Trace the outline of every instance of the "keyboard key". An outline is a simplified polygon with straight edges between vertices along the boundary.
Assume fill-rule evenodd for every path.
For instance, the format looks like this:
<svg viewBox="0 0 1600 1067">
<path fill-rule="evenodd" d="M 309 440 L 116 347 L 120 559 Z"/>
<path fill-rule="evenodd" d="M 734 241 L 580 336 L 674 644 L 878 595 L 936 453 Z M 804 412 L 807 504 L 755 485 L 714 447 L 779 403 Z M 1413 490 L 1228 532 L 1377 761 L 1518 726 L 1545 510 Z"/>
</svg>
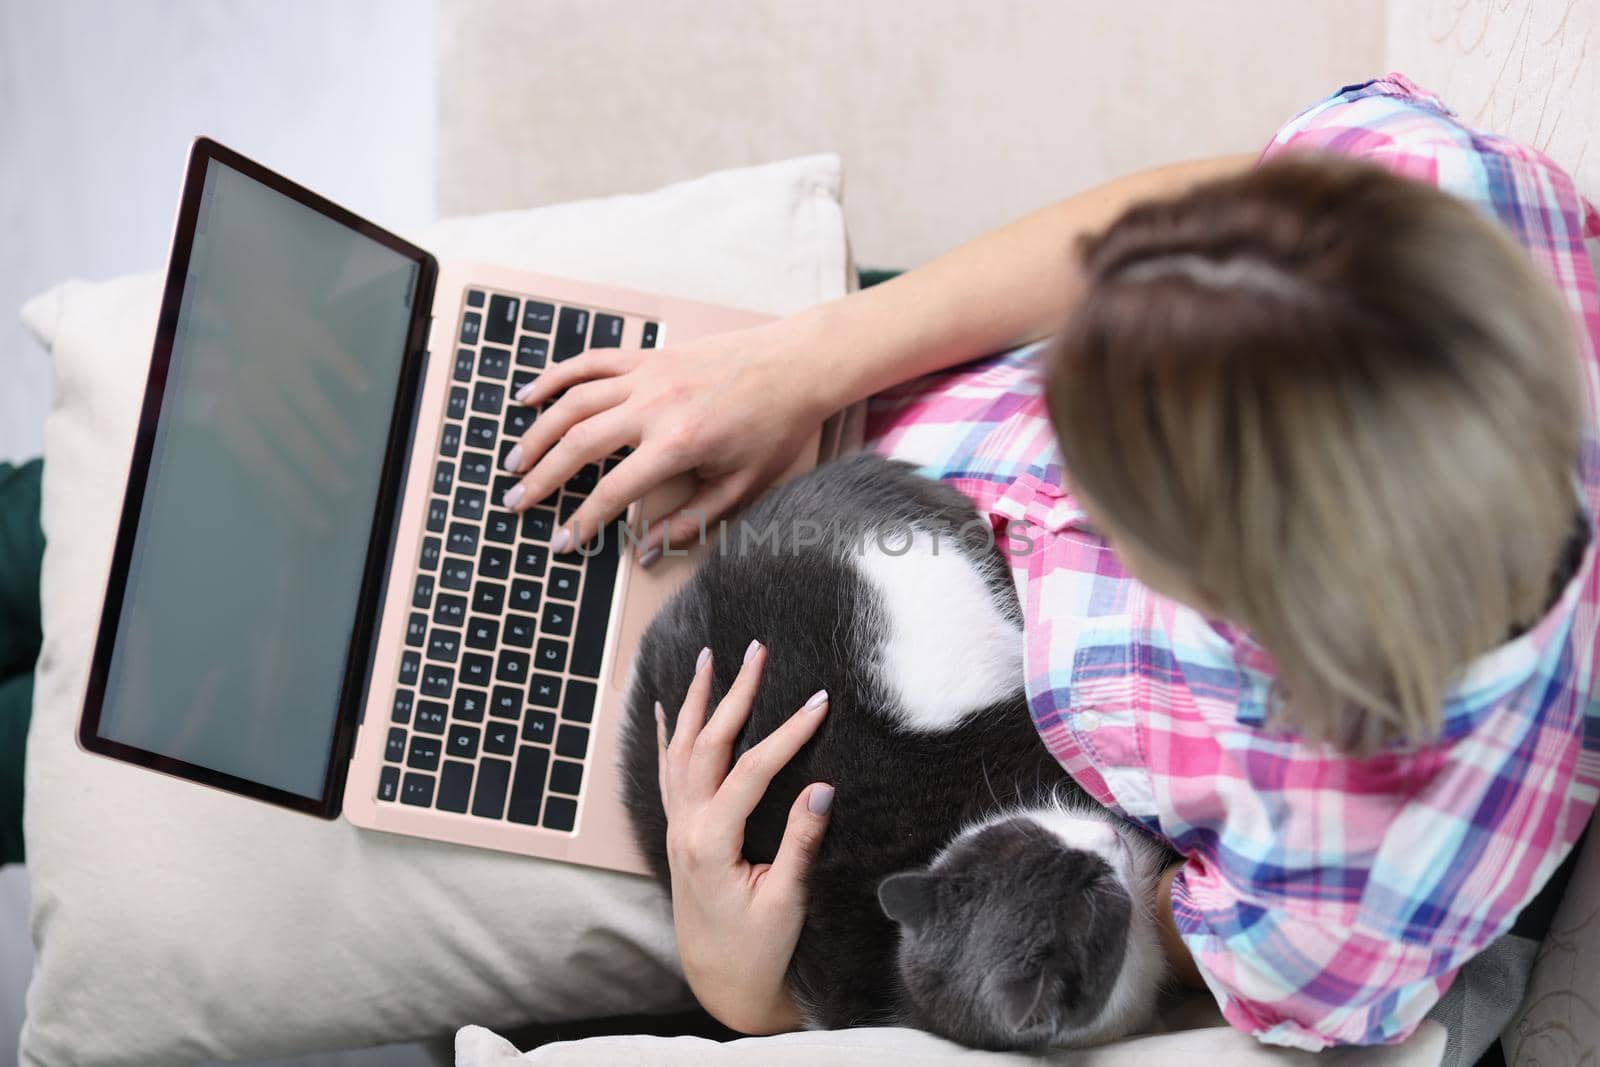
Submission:
<svg viewBox="0 0 1600 1067">
<path fill-rule="evenodd" d="M 519 579 L 512 582 L 510 600 L 510 604 L 513 609 L 523 612 L 531 613 L 537 610 L 540 600 L 541 592 L 539 582 L 523 579 Z"/>
<path fill-rule="evenodd" d="M 497 510 L 490 513 L 485 521 L 484 528 L 484 536 L 486 540 L 501 543 L 512 543 L 516 540 L 517 515 L 505 511 Z"/>
<path fill-rule="evenodd" d="M 522 691 L 520 687 L 500 685 L 495 687 L 491 695 L 489 709 L 490 715 L 514 720 L 520 718 L 522 703 Z"/>
<path fill-rule="evenodd" d="M 563 797 L 551 797 L 546 804 L 542 825 L 549 830 L 568 831 L 574 829 L 577 806 L 574 800 Z"/>
<path fill-rule="evenodd" d="M 478 366 L 479 373 L 482 377 L 500 380 L 505 380 L 510 372 L 511 356 L 510 350 L 486 346 L 481 351 Z"/>
<path fill-rule="evenodd" d="M 537 376 L 534 372 L 519 370 L 512 373 L 508 395 L 514 399 L 526 385 L 530 384 Z"/>
<path fill-rule="evenodd" d="M 464 623 L 466 616 L 466 598 L 457 595 L 441 593 L 435 604 L 433 616 L 434 622 L 438 624 L 459 627 Z"/>
<path fill-rule="evenodd" d="M 475 387 L 473 392 L 472 407 L 474 411 L 498 415 L 503 408 L 505 396 L 505 387 L 491 382 L 480 382 Z"/>
<path fill-rule="evenodd" d="M 466 631 L 466 642 L 469 647 L 482 650 L 493 650 L 499 645 L 499 625 L 496 620 L 474 616 Z"/>
<path fill-rule="evenodd" d="M 473 353 L 471 349 L 458 349 L 452 376 L 454 380 L 464 382 L 470 381 L 473 375 L 474 365 Z"/>
<path fill-rule="evenodd" d="M 421 574 L 416 577 L 414 584 L 412 606 L 421 609 L 426 609 L 430 607 L 434 590 L 434 580 L 431 575 Z"/>
<path fill-rule="evenodd" d="M 484 326 L 484 334 L 487 340 L 499 344 L 508 344 L 515 338 L 519 307 L 517 298 L 496 294 L 490 298 L 489 307 Z"/>
<path fill-rule="evenodd" d="M 561 705 L 561 712 L 564 719 L 586 723 L 592 721 L 597 688 L 594 683 L 574 679 L 567 682 L 566 695 Z"/>
<path fill-rule="evenodd" d="M 580 791 L 583 768 L 583 764 L 559 759 L 553 762 L 550 775 L 549 786 L 552 792 L 576 796 Z"/>
<path fill-rule="evenodd" d="M 482 325 L 482 316 L 476 312 L 468 312 L 463 316 L 460 338 L 462 344 L 474 345 L 478 343 Z"/>
<path fill-rule="evenodd" d="M 536 410 L 519 404 L 514 404 L 507 408 L 505 419 L 505 431 L 507 435 L 520 438 L 535 422 Z"/>
<path fill-rule="evenodd" d="M 623 333 L 623 317 L 601 313 L 594 314 L 592 338 L 590 344 L 591 348 L 609 348 L 620 347 Z"/>
<path fill-rule="evenodd" d="M 471 722 L 477 722 L 483 720 L 486 696 L 483 692 L 466 688 L 459 688 L 456 693 L 453 709 L 453 714 L 455 719 Z"/>
<path fill-rule="evenodd" d="M 479 560 L 479 573 L 484 577 L 503 580 L 510 576 L 511 564 L 511 553 L 509 549 L 490 547 L 486 547 L 481 554 Z"/>
<path fill-rule="evenodd" d="M 451 389 L 447 405 L 447 414 L 449 418 L 459 420 L 465 417 L 467 412 L 469 394 L 467 389 L 461 385 Z"/>
<path fill-rule="evenodd" d="M 443 588 L 461 591 L 468 590 L 471 586 L 473 574 L 472 563 L 467 560 L 462 560 L 451 557 L 446 560 L 441 570 L 440 583 Z"/>
<path fill-rule="evenodd" d="M 551 509 L 535 508 L 524 512 L 522 518 L 522 538 L 546 544 L 553 535 L 555 524 L 555 514 Z"/>
<path fill-rule="evenodd" d="M 577 609 L 577 623 L 573 641 L 572 673 L 594 678 L 599 677 L 610 618 L 611 603 L 620 561 L 620 546 L 615 538 L 609 538 L 587 561 L 583 594 Z"/>
<path fill-rule="evenodd" d="M 538 333 L 550 333 L 555 309 L 551 304 L 529 300 L 525 304 L 523 312 L 522 325 L 523 330 Z"/>
<path fill-rule="evenodd" d="M 556 719 L 553 713 L 535 710 L 529 712 L 523 723 L 522 730 L 522 740 L 549 745 L 554 739 L 556 724 Z"/>
<path fill-rule="evenodd" d="M 475 653 L 468 653 L 463 656 L 461 663 L 461 684 L 487 689 L 491 682 L 493 662 L 489 656 Z"/>
<path fill-rule="evenodd" d="M 445 698 L 450 695 L 454 680 L 454 669 L 430 663 L 423 670 L 420 691 L 431 697 Z"/>
<path fill-rule="evenodd" d="M 452 513 L 459 518 L 478 520 L 482 518 L 485 509 L 486 495 L 483 490 L 464 487 L 458 487 L 455 493 Z"/>
<path fill-rule="evenodd" d="M 567 636 L 571 633 L 573 613 L 572 604 L 552 600 L 547 602 L 541 617 L 540 629 L 544 633 L 555 636 Z"/>
<path fill-rule="evenodd" d="M 565 525 L 582 503 L 584 498 L 570 493 L 562 493 L 558 509 L 558 523 Z"/>
<path fill-rule="evenodd" d="M 456 554 L 470 557 L 477 552 L 479 534 L 477 526 L 461 522 L 456 522 L 451 524 L 446 540 L 446 544 L 449 551 Z"/>
<path fill-rule="evenodd" d="M 557 754 L 580 760 L 586 754 L 589 734 L 588 728 L 564 723 L 559 728 L 555 749 Z"/>
<path fill-rule="evenodd" d="M 427 655 L 430 660 L 446 663 L 454 663 L 461 651 L 461 636 L 454 630 L 436 629 L 429 638 Z"/>
<path fill-rule="evenodd" d="M 659 323 L 646 321 L 643 328 L 640 347 L 646 349 L 652 349 L 657 346 L 659 333 Z"/>
<path fill-rule="evenodd" d="M 561 362 L 578 354 L 584 350 L 589 324 L 589 312 L 583 309 L 568 307 L 564 307 L 560 309 L 553 345 L 553 362 Z"/>
<path fill-rule="evenodd" d="M 407 763 L 412 769 L 432 771 L 437 769 L 440 755 L 440 744 L 437 739 L 420 736 L 414 736 L 411 741 Z"/>
<path fill-rule="evenodd" d="M 471 447 L 486 450 L 494 449 L 498 436 L 498 427 L 494 420 L 480 417 L 474 417 L 467 421 L 466 442 Z"/>
<path fill-rule="evenodd" d="M 480 581 L 475 588 L 472 606 L 474 613 L 499 616 L 504 608 L 506 588 L 500 583 Z"/>
<path fill-rule="evenodd" d="M 407 734 L 403 728 L 391 728 L 388 734 L 385 753 L 385 761 L 398 763 L 404 760 L 406 752 Z"/>
<path fill-rule="evenodd" d="M 518 753 L 506 818 L 511 821 L 531 825 L 537 824 L 543 798 L 544 780 L 550 755 L 547 749 L 534 746 L 522 746 Z"/>
<path fill-rule="evenodd" d="M 417 706 L 416 721 L 416 730 L 426 733 L 437 735 L 444 732 L 449 713 L 447 706 L 435 701 L 419 701 Z"/>
<path fill-rule="evenodd" d="M 551 570 L 548 583 L 550 596 L 571 601 L 577 599 L 580 579 L 580 571 L 565 567 L 555 567 Z"/>
<path fill-rule="evenodd" d="M 434 792 L 434 779 L 429 775 L 414 772 L 405 774 L 401 797 L 402 803 L 424 807 L 431 806 Z"/>
<path fill-rule="evenodd" d="M 469 290 L 466 295 L 466 299 L 468 306 L 478 308 L 483 307 L 485 302 L 485 293 L 480 290 Z"/>
<path fill-rule="evenodd" d="M 536 620 L 529 616 L 510 614 L 505 618 L 503 637 L 504 643 L 513 647 L 528 648 L 532 646 L 537 625 Z"/>
<path fill-rule="evenodd" d="M 549 671 L 554 672 L 563 670 L 566 666 L 567 652 L 567 646 L 566 642 L 550 638 L 541 638 L 538 643 L 537 651 L 535 655 L 535 665 L 542 671 Z"/>
<path fill-rule="evenodd" d="M 466 759 L 476 758 L 480 733 L 478 728 L 461 724 L 451 725 L 447 744 L 450 755 Z"/>
<path fill-rule="evenodd" d="M 424 537 L 420 555 L 420 567 L 425 570 L 434 570 L 438 565 L 442 549 L 442 541 L 436 537 Z"/>
<path fill-rule="evenodd" d="M 478 766 L 478 782 L 472 805 L 472 815 L 483 818 L 499 819 L 504 811 L 507 790 L 512 764 L 508 761 L 484 758 Z"/>
<path fill-rule="evenodd" d="M 412 711 L 414 697 L 411 691 L 403 689 L 397 689 L 392 704 L 391 721 L 398 724 L 404 725 L 409 722 Z"/>
<path fill-rule="evenodd" d="M 453 457 L 457 455 L 461 441 L 462 431 L 460 423 L 445 423 L 441 432 L 440 455 L 447 457 Z"/>
<path fill-rule="evenodd" d="M 531 704 L 542 707 L 555 708 L 559 706 L 562 681 L 560 677 L 534 673 L 530 687 L 529 698 Z"/>
<path fill-rule="evenodd" d="M 413 612 L 409 618 L 405 641 L 408 646 L 421 647 L 426 640 L 427 628 L 427 618 L 425 614 L 420 612 Z"/>
<path fill-rule="evenodd" d="M 536 368 L 543 368 L 547 362 L 548 352 L 548 342 L 545 338 L 525 336 L 518 341 L 516 361 L 519 365 Z"/>
<path fill-rule="evenodd" d="M 465 453 L 460 462 L 459 476 L 463 482 L 474 484 L 485 485 L 490 482 L 495 466 L 493 457 L 485 453 L 470 451 Z"/>
<path fill-rule="evenodd" d="M 583 467 L 569 479 L 565 486 L 565 490 L 569 493 L 585 495 L 592 493 L 598 482 L 600 475 L 599 465 L 591 463 Z"/>
<path fill-rule="evenodd" d="M 381 773 L 377 796 L 380 801 L 391 802 L 397 800 L 400 778 L 400 769 L 386 766 Z"/>
<path fill-rule="evenodd" d="M 528 675 L 528 662 L 529 658 L 527 654 L 506 650 L 500 653 L 497 663 L 496 678 L 502 682 L 520 683 L 525 681 Z"/>
<path fill-rule="evenodd" d="M 519 546 L 517 552 L 516 569 L 518 573 L 532 577 L 539 577 L 543 575 L 548 559 L 548 547 L 543 544 L 524 543 Z"/>
<path fill-rule="evenodd" d="M 446 460 L 441 460 L 436 465 L 433 486 L 433 491 L 441 495 L 449 493 L 453 484 L 454 472 L 453 464 Z"/>
<path fill-rule="evenodd" d="M 485 728 L 483 739 L 483 752 L 501 755 L 514 755 L 517 744 L 517 729 L 514 723 L 492 723 Z"/>
<path fill-rule="evenodd" d="M 445 527 L 448 516 L 448 502 L 441 498 L 434 498 L 430 500 L 426 526 L 427 530 L 431 532 L 441 532 Z"/>
<path fill-rule="evenodd" d="M 414 651 L 407 651 L 403 653 L 399 677 L 400 684 L 408 686 L 415 685 L 420 672 L 421 662 L 420 655 Z"/>
<path fill-rule="evenodd" d="M 440 774 L 436 808 L 440 810 L 454 812 L 467 812 L 473 772 L 472 764 L 447 759 Z"/>
</svg>

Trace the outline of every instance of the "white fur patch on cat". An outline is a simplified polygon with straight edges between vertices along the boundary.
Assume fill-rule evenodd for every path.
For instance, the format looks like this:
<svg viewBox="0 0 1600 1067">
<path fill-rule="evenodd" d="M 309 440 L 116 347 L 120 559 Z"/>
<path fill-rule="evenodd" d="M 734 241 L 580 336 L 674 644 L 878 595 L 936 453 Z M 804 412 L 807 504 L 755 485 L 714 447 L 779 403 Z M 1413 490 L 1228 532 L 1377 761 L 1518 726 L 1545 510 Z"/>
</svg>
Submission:
<svg viewBox="0 0 1600 1067">
<path fill-rule="evenodd" d="M 959 550 L 948 535 L 935 539 L 932 534 L 917 530 L 909 539 L 905 530 L 865 538 L 863 553 L 852 556 L 863 578 L 876 590 L 885 630 L 874 665 L 881 685 L 898 699 L 891 713 L 907 728 L 921 732 L 941 732 L 954 728 L 970 715 L 1017 692 L 1023 684 L 1022 635 L 1019 623 L 1004 612 L 979 569 Z"/>
</svg>

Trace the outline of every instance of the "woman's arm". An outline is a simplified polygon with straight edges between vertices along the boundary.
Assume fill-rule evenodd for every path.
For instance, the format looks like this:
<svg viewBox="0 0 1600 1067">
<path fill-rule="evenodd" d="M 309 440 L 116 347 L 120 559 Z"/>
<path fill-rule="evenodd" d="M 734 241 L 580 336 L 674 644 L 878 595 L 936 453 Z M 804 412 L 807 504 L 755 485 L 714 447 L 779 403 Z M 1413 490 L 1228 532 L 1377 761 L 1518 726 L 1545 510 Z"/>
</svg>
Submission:
<svg viewBox="0 0 1600 1067">
<path fill-rule="evenodd" d="M 680 544 L 740 502 L 764 490 L 790 463 L 829 414 L 895 384 L 1049 333 L 1063 320 L 1080 292 L 1071 245 L 1078 236 L 1101 229 L 1135 201 L 1175 193 L 1195 183 L 1244 169 L 1253 157 L 1243 155 L 1166 166 L 1119 179 L 1025 217 L 885 284 L 775 322 L 657 350 L 601 349 L 549 368 L 516 398 L 530 407 L 561 397 L 538 418 L 506 460 L 507 469 L 525 475 L 503 500 L 504 506 L 521 511 L 552 492 L 580 469 L 628 444 L 634 453 L 605 476 L 551 543 L 556 553 L 575 547 L 661 482 L 680 473 L 694 472 L 700 489 L 678 512 L 650 531 L 639 547 L 642 563 L 654 558 L 666 535 Z"/>
</svg>

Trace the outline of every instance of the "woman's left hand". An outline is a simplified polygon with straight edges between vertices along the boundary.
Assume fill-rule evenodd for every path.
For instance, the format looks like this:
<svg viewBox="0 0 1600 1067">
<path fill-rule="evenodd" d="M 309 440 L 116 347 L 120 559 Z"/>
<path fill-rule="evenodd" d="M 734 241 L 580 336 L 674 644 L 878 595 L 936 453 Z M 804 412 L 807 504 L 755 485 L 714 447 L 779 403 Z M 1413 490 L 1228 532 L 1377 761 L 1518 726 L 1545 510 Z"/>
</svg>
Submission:
<svg viewBox="0 0 1600 1067">
<path fill-rule="evenodd" d="M 737 679 L 708 721 L 706 714 L 712 678 L 710 650 L 703 650 L 668 744 L 662 707 L 657 704 L 659 786 L 668 822 L 667 844 L 677 941 L 687 980 L 703 1007 L 726 1026 L 745 1033 L 765 1034 L 798 1029 L 803 1023 L 784 978 L 805 916 L 805 878 L 826 827 L 834 792 L 829 784 L 812 784 L 795 799 L 778 852 L 771 864 L 750 865 L 742 855 L 745 823 L 775 776 L 814 734 L 827 710 L 827 693 L 820 691 L 778 729 L 743 754 L 729 769 L 733 745 L 751 710 L 766 657 L 766 648 L 752 641 Z"/>
</svg>

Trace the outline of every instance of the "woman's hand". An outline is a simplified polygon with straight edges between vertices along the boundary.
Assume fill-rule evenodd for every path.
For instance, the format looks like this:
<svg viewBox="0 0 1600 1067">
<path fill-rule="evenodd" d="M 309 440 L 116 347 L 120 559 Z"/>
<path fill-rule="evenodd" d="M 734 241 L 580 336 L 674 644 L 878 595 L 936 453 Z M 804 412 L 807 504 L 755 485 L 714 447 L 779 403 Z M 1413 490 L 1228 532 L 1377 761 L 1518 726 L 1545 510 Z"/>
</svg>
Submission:
<svg viewBox="0 0 1600 1067">
<path fill-rule="evenodd" d="M 605 476 L 550 544 L 558 554 L 584 542 L 650 490 L 674 475 L 692 471 L 700 483 L 690 500 L 653 527 L 639 545 L 640 561 L 647 564 L 658 558 L 665 537 L 680 546 L 738 504 L 763 490 L 794 461 L 801 447 L 831 410 L 818 376 L 804 357 L 813 348 L 808 320 L 789 319 L 656 350 L 595 349 L 547 369 L 515 398 L 526 406 L 537 406 L 566 391 L 537 419 L 506 458 L 506 469 L 525 476 L 503 499 L 506 507 L 519 511 L 543 499 L 586 465 L 601 460 L 626 444 L 636 450 Z"/>
<path fill-rule="evenodd" d="M 764 646 L 752 641 L 737 679 L 708 721 L 705 714 L 711 685 L 710 650 L 702 650 L 669 745 L 661 705 L 656 704 L 660 789 L 668 822 L 667 845 L 677 940 L 686 978 L 703 1007 L 723 1024 L 744 1033 L 765 1034 L 797 1029 L 803 1024 L 784 979 L 805 915 L 805 877 L 826 827 L 834 792 L 828 784 L 812 784 L 795 799 L 777 855 L 771 864 L 751 865 L 742 856 L 745 823 L 774 777 L 815 733 L 827 710 L 827 693 L 820 690 L 789 720 L 729 766 L 733 744 L 749 714 L 766 657 Z"/>
</svg>

